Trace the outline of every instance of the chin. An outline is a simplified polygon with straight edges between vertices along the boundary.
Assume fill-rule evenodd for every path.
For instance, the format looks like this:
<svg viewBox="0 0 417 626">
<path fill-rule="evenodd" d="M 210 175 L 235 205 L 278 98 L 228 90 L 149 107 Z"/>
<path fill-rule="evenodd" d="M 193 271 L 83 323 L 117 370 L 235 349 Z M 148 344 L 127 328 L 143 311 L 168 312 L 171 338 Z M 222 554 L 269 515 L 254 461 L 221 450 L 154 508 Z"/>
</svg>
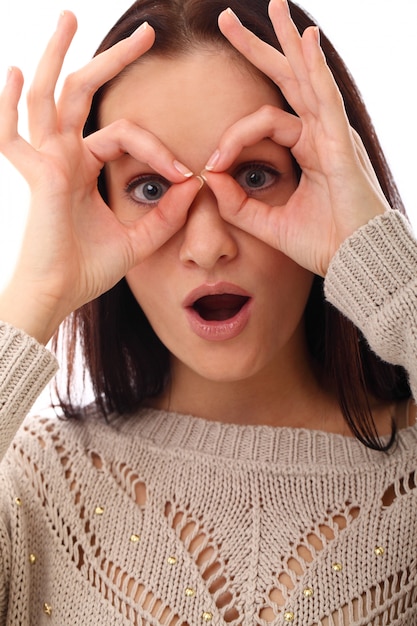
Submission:
<svg viewBox="0 0 417 626">
<path fill-rule="evenodd" d="M 231 358 L 224 357 L 214 358 L 206 358 L 200 362 L 192 361 L 183 364 L 191 373 L 192 376 L 196 376 L 209 382 L 218 383 L 237 383 L 254 377 L 264 370 L 266 363 L 259 363 L 259 351 L 258 354 L 252 358 L 247 356 L 245 359 L 236 355 Z"/>
</svg>

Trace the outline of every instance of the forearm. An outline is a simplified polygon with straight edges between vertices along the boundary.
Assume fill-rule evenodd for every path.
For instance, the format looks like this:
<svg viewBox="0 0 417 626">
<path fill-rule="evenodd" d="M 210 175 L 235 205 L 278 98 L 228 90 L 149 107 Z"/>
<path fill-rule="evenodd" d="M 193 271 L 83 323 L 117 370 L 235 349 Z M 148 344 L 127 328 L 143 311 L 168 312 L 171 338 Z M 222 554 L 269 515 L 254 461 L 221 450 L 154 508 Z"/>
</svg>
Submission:
<svg viewBox="0 0 417 626">
<path fill-rule="evenodd" d="M 371 347 L 382 359 L 390 363 L 403 366 L 408 372 L 414 397 L 417 395 L 417 242 L 406 219 L 396 211 L 390 211 L 385 214 L 377 217 L 361 228 L 344 242 L 331 262 L 325 281 L 325 292 L 327 299 L 360 328 Z"/>
<path fill-rule="evenodd" d="M 38 396 L 57 370 L 57 362 L 50 352 L 30 336 L 8 324 L 0 321 L 0 458 L 3 456 L 14 436 L 22 421 Z"/>
<path fill-rule="evenodd" d="M 21 330 L 41 344 L 46 345 L 52 337 L 65 317 L 65 313 L 61 312 L 57 302 L 50 298 L 42 297 L 37 294 L 31 294 L 28 286 L 19 284 L 13 280 L 2 293 L 0 297 L 0 320 L 12 326 Z"/>
</svg>

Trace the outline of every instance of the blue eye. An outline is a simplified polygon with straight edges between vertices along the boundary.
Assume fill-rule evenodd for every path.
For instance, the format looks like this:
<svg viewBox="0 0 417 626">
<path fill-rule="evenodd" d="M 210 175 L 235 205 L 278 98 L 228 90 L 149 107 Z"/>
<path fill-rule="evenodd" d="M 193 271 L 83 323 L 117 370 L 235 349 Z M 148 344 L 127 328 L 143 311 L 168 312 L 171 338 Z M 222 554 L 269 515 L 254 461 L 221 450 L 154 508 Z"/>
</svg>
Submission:
<svg viewBox="0 0 417 626">
<path fill-rule="evenodd" d="M 144 175 L 135 179 L 128 184 L 126 188 L 126 193 L 136 202 L 142 204 L 157 204 L 168 190 L 172 183 L 161 177 L 156 177 L 152 175 Z"/>
<path fill-rule="evenodd" d="M 246 190 L 248 194 L 258 191 L 262 191 L 267 189 L 275 183 L 276 183 L 279 177 L 279 172 L 268 166 L 262 164 L 258 164 L 246 164 L 239 168 L 238 172 L 234 176 L 235 179 L 242 188 Z"/>
</svg>

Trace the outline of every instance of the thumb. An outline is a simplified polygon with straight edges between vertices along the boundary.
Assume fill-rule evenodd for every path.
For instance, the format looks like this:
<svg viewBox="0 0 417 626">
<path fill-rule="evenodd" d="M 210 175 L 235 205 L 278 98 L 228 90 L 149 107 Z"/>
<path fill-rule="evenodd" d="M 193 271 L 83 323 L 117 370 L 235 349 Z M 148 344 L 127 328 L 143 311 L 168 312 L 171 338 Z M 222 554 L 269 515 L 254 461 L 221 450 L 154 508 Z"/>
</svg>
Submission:
<svg viewBox="0 0 417 626">
<path fill-rule="evenodd" d="M 249 197 L 238 183 L 228 173 L 220 173 L 204 172 L 204 178 L 216 197 L 220 214 L 228 222 L 257 238 L 274 248 L 285 253 L 283 244 L 286 239 L 283 235 L 285 206 L 273 206 L 258 199 Z"/>
</svg>

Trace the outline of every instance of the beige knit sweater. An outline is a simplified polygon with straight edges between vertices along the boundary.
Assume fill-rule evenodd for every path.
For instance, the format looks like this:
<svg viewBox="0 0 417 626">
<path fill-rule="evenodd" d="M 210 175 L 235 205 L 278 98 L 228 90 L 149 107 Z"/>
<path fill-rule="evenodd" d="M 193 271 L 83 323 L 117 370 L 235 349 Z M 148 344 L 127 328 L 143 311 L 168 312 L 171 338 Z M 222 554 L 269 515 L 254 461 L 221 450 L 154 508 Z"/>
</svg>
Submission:
<svg viewBox="0 0 417 626">
<path fill-rule="evenodd" d="M 92 415 L 87 420 L 67 422 L 51 419 L 22 419 L 43 386 L 55 371 L 56 363 L 48 351 L 20 332 L 4 324 L 0 326 L 0 406 L 2 447 L 7 451 L 0 467 L 0 624 L 11 626 L 48 624 L 62 626 L 122 624 L 172 626 L 197 626 L 203 624 L 329 626 L 417 626 L 417 426 L 401 430 L 396 448 L 389 455 L 368 450 L 353 438 L 300 429 L 229 425 L 148 409 L 130 418 L 114 419 L 107 425 Z M 407 366 L 414 391 L 417 387 L 417 248 L 404 219 L 394 212 L 373 220 L 345 242 L 334 260 L 326 280 L 327 297 L 359 325 L 376 351 L 387 360 Z"/>
</svg>

